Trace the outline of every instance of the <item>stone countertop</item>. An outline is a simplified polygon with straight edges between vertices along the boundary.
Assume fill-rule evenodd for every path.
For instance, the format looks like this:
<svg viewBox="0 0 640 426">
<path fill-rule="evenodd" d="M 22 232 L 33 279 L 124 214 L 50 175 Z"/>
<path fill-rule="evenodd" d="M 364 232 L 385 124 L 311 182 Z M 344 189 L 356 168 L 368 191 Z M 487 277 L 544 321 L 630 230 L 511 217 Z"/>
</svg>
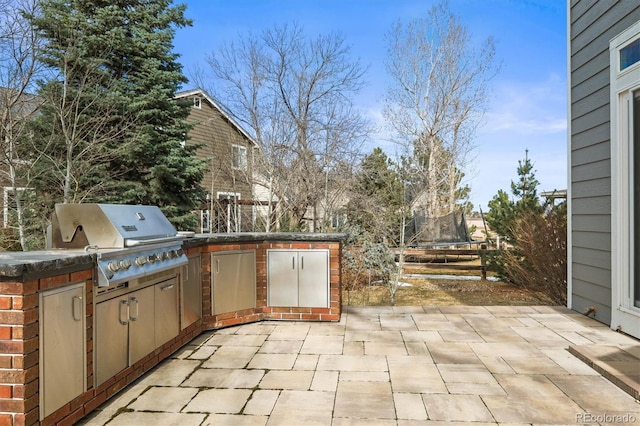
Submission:
<svg viewBox="0 0 640 426">
<path fill-rule="evenodd" d="M 85 269 L 95 264 L 96 260 L 95 252 L 87 252 L 83 249 L 51 249 L 38 251 L 20 252 L 0 252 L 0 281 L 15 280 L 21 281 L 36 276 L 47 276 L 52 274 L 46 272 L 74 269 Z M 346 234 L 338 233 L 219 233 L 215 234 L 196 234 L 192 237 L 183 240 L 183 247 L 188 248 L 217 243 L 279 241 L 303 242 L 308 241 L 314 242 L 321 241 L 342 241 L 346 238 Z"/>
<path fill-rule="evenodd" d="M 250 242 L 279 241 L 302 242 L 308 241 L 311 242 L 323 242 L 321 241 L 334 242 L 343 241 L 347 238 L 347 234 L 341 233 L 289 233 L 279 232 L 273 233 L 224 233 L 196 234 L 192 237 L 185 239 L 183 243 L 184 248 L 196 247 L 207 244 L 224 243 L 239 243 Z"/>
<path fill-rule="evenodd" d="M 82 249 L 51 249 L 47 250 L 20 252 L 0 252 L 0 280 L 6 280 L 6 278 L 14 278 L 21 279 L 47 271 L 52 270 L 62 270 L 78 268 L 79 269 L 89 267 L 95 263 L 95 256 Z"/>
</svg>

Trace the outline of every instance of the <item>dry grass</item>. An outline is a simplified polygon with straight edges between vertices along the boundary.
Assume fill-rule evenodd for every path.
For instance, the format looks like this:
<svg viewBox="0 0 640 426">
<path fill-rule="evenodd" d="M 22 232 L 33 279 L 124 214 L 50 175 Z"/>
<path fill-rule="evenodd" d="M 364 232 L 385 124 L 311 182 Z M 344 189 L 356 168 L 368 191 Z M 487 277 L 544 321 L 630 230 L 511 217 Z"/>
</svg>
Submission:
<svg viewBox="0 0 640 426">
<path fill-rule="evenodd" d="M 517 286 L 501 282 L 486 280 L 450 280 L 415 278 L 406 278 L 401 281 L 411 284 L 397 289 L 395 306 L 454 305 L 487 306 L 506 305 L 547 305 L 551 302 L 542 294 L 532 292 Z M 389 292 L 385 286 L 373 285 L 356 290 L 347 291 L 343 290 L 343 304 L 354 306 L 380 306 L 389 305 Z M 437 272 L 443 274 L 442 269 Z M 475 272 L 476 277 L 479 272 Z"/>
</svg>

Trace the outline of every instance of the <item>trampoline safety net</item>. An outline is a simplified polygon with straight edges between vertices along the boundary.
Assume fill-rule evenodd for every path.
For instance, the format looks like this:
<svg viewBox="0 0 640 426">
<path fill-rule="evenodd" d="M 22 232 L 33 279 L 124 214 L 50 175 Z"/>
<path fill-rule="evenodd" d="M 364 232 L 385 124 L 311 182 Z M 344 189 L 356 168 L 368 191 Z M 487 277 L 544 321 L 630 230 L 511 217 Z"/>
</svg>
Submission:
<svg viewBox="0 0 640 426">
<path fill-rule="evenodd" d="M 422 212 L 414 212 L 412 220 L 408 222 L 405 235 L 406 241 L 411 241 L 411 245 L 439 244 L 444 243 L 449 243 L 470 242 L 470 237 L 463 211 L 451 213 L 431 220 Z"/>
</svg>

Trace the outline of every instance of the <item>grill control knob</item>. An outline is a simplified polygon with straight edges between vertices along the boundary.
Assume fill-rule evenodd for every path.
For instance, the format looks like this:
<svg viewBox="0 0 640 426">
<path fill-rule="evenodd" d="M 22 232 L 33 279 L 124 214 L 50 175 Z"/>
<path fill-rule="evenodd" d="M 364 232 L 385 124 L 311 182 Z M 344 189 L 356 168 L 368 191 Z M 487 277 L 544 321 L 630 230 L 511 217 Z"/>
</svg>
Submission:
<svg viewBox="0 0 640 426">
<path fill-rule="evenodd" d="M 178 256 L 179 257 L 183 255 L 184 255 L 184 250 L 181 248 L 176 251 L 176 252 Z"/>
<path fill-rule="evenodd" d="M 147 262 L 147 258 L 144 256 L 140 256 L 142 257 L 138 257 L 134 260 L 134 264 L 137 266 L 142 266 L 146 264 Z"/>
<path fill-rule="evenodd" d="M 152 255 L 147 256 L 147 261 L 152 264 L 159 260 L 158 257 L 158 255 L 154 254 L 150 254 Z"/>
<path fill-rule="evenodd" d="M 178 256 L 175 250 L 170 250 L 167 254 L 169 259 L 173 259 L 177 257 Z"/>
<path fill-rule="evenodd" d="M 107 266 L 107 268 L 109 271 L 114 273 L 120 270 L 119 262 L 115 261 L 117 262 L 110 262 Z"/>
<path fill-rule="evenodd" d="M 129 259 L 125 259 L 120 261 L 120 268 L 126 270 L 130 268 L 131 266 L 132 265 L 130 260 Z"/>
</svg>

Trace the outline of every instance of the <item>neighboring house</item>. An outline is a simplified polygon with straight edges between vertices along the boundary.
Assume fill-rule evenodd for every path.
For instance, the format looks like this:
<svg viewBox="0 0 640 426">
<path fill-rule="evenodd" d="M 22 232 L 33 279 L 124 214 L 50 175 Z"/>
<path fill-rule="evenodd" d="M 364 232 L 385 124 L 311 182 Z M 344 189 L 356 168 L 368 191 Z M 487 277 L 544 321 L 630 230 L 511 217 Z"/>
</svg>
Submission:
<svg viewBox="0 0 640 426">
<path fill-rule="evenodd" d="M 570 101 L 569 144 L 569 255 L 568 306 L 582 313 L 595 312 L 595 318 L 613 328 L 640 338 L 640 148 L 640 94 L 640 3 L 636 0 L 604 1 L 582 0 L 568 0 Z"/>
<path fill-rule="evenodd" d="M 236 232 L 254 229 L 256 209 L 254 208 L 252 168 L 254 152 L 257 145 L 251 136 L 203 90 L 196 89 L 177 93 L 175 99 L 184 100 L 191 104 L 191 112 L 187 121 L 195 123 L 195 127 L 189 132 L 188 145 L 199 145 L 197 156 L 207 162 L 202 186 L 207 193 L 207 201 L 201 207 L 201 232 Z"/>
</svg>

